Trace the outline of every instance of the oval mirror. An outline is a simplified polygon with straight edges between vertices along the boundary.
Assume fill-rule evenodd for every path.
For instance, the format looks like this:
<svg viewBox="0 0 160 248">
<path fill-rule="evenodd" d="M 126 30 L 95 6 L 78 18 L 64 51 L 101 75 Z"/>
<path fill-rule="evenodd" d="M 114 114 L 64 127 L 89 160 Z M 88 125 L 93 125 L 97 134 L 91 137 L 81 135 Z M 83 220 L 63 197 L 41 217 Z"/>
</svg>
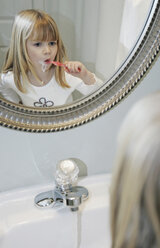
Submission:
<svg viewBox="0 0 160 248">
<path fill-rule="evenodd" d="M 11 30 L 15 14 L 24 9 L 41 9 L 48 13 L 56 22 L 63 41 L 66 48 L 69 60 L 75 61 L 79 61 L 91 72 L 92 72 L 100 83 L 94 87 L 90 87 L 85 94 L 75 89 L 72 93 L 71 98 L 63 101 L 51 107 L 44 105 L 44 98 L 40 103 L 42 104 L 35 107 L 17 103 L 7 98 L 1 93 L 0 100 L 0 124 L 3 126 L 23 131 L 36 132 L 51 132 L 63 130 L 79 126 L 92 120 L 111 109 L 123 99 L 141 82 L 145 74 L 151 67 L 159 54 L 160 42 L 160 5 L 158 0 L 121 0 L 117 2 L 116 0 L 86 0 L 81 1 L 69 0 L 70 1 L 62 0 L 43 1 L 38 3 L 35 1 L 21 2 L 21 4 L 13 6 L 13 13 L 8 13 L 7 8 L 8 0 L 1 0 L 3 7 L 0 11 L 1 22 L 0 29 L 0 47 L 1 59 L 0 63 L 1 69 L 9 44 Z"/>
</svg>

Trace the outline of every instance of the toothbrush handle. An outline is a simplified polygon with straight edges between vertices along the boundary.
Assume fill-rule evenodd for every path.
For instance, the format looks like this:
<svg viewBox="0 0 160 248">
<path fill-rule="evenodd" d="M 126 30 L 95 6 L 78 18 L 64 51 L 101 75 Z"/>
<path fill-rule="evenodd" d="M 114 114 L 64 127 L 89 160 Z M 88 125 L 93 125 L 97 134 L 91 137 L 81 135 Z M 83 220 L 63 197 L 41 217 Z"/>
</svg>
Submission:
<svg viewBox="0 0 160 248">
<path fill-rule="evenodd" d="M 64 64 L 60 62 L 56 61 L 52 61 L 51 63 L 57 66 L 62 66 L 66 68 L 68 67 Z M 79 73 L 81 70 L 79 67 L 78 69 Z"/>
<path fill-rule="evenodd" d="M 66 67 L 65 64 L 62 63 L 57 61 L 52 61 L 51 63 L 57 66 L 61 66 Z"/>
</svg>

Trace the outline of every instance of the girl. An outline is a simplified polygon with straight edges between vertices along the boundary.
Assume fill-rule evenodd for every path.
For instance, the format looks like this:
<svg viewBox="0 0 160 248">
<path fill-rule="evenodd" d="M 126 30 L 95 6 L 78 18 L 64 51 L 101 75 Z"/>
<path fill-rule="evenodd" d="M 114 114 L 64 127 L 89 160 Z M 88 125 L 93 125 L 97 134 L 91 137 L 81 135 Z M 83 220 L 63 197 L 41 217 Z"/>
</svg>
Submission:
<svg viewBox="0 0 160 248">
<path fill-rule="evenodd" d="M 157 92 L 143 99 L 136 104 L 129 113 L 120 130 L 116 161 L 116 165 L 112 180 L 111 189 L 111 222 L 112 244 L 112 248 L 156 248 L 160 247 L 160 114 L 159 110 L 160 104 L 160 92 Z"/>
<path fill-rule="evenodd" d="M 0 92 L 4 98 L 15 103 L 21 103 L 27 106 L 38 107 L 50 107 L 64 104 L 72 101 L 72 93 L 76 90 L 80 92 L 83 96 L 92 92 L 102 85 L 102 82 L 81 63 L 79 62 L 67 61 L 65 48 L 59 34 L 57 26 L 54 20 L 44 12 L 37 10 L 31 9 L 22 11 L 16 16 L 13 26 L 10 46 L 2 70 L 0 84 Z M 52 61 L 60 63 L 61 66 L 53 65 Z"/>
</svg>

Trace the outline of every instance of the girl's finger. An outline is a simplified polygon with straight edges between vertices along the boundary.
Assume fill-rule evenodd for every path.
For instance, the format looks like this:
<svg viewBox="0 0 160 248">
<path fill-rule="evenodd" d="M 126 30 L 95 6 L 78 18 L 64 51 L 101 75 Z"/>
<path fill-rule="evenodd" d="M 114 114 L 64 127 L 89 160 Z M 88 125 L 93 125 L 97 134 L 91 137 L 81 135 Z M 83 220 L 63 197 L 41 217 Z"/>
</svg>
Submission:
<svg viewBox="0 0 160 248">
<path fill-rule="evenodd" d="M 76 66 L 76 71 L 79 72 L 81 71 L 81 67 L 78 63 Z"/>
</svg>

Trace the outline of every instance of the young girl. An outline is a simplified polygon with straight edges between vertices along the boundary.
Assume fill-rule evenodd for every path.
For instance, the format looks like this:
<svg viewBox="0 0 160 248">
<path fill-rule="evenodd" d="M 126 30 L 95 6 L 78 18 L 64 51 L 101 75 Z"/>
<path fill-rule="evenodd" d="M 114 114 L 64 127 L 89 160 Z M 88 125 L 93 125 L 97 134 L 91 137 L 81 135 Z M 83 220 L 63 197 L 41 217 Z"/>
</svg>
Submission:
<svg viewBox="0 0 160 248">
<path fill-rule="evenodd" d="M 34 107 L 50 107 L 64 104 L 72 101 L 72 94 L 76 89 L 84 96 L 92 92 L 102 85 L 102 81 L 97 78 L 94 74 L 87 70 L 87 69 L 82 63 L 73 61 L 67 61 L 65 48 L 61 39 L 59 33 L 56 23 L 49 15 L 42 11 L 31 9 L 22 11 L 16 16 L 13 26 L 10 46 L 2 70 L 0 81 L 0 94 L 6 99 L 15 103 L 21 103 L 24 105 Z M 61 66 L 53 65 L 56 60 Z"/>
</svg>

